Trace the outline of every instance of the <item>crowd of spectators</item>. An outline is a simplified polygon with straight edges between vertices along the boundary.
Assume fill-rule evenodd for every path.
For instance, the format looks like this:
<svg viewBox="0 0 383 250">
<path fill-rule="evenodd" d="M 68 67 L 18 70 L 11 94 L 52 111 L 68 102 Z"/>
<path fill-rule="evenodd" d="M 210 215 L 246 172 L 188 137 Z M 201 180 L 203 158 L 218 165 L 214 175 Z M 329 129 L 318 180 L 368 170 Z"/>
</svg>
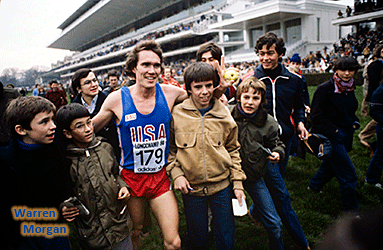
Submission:
<svg viewBox="0 0 383 250">
<path fill-rule="evenodd" d="M 379 0 L 355 0 L 354 6 L 355 14 L 360 14 L 372 11 L 375 11 L 383 8 L 383 1 Z"/>
<path fill-rule="evenodd" d="M 378 28 L 375 30 L 370 30 L 368 27 L 360 28 L 360 30 L 356 33 L 350 34 L 343 38 L 338 42 L 334 42 L 332 50 L 326 47 L 324 47 L 322 51 L 317 51 L 316 53 L 310 52 L 310 54 L 303 57 L 302 62 L 302 68 L 303 73 L 309 73 L 332 72 L 332 67 L 334 59 L 345 56 L 350 56 L 359 59 L 359 63 L 362 65 L 365 65 L 372 54 L 374 50 L 383 40 L 383 28 Z M 284 59 L 287 64 L 289 58 Z"/>
<path fill-rule="evenodd" d="M 60 66 L 59 68 L 65 67 L 83 62 L 94 58 L 104 56 L 109 54 L 115 52 L 131 47 L 135 45 L 139 42 L 143 40 L 154 40 L 163 37 L 167 35 L 174 34 L 184 31 L 187 31 L 193 28 L 194 22 L 190 22 L 190 23 L 183 25 L 185 24 L 177 24 L 172 27 L 170 27 L 166 29 L 158 31 L 157 30 L 149 33 L 139 38 L 130 39 L 122 43 L 114 44 L 110 47 L 102 51 L 97 52 L 85 57 L 80 57 L 82 58 L 72 61 L 68 62 Z"/>
<path fill-rule="evenodd" d="M 374 50 L 383 40 L 383 28 L 378 28 L 375 30 L 371 30 L 367 28 L 360 28 L 357 33 L 347 35 L 338 42 L 334 42 L 333 48 L 328 48 L 325 46 L 321 51 L 311 52 L 307 55 L 300 55 L 302 59 L 301 73 L 314 73 L 333 72 L 333 61 L 340 57 L 347 56 L 351 56 L 359 60 L 360 64 L 363 66 L 367 63 Z M 194 59 L 188 60 L 182 59 L 170 62 L 166 65 L 172 69 L 172 77 L 178 81 L 183 81 L 183 72 L 186 67 L 196 60 Z M 170 34 L 174 34 L 192 28 L 192 24 L 191 23 L 187 25 L 176 25 L 172 28 L 165 31 L 153 32 L 146 35 L 143 39 L 155 39 Z M 233 67 L 238 69 L 241 76 L 253 70 L 257 67 L 259 62 L 255 61 L 248 62 L 226 63 L 226 68 Z M 136 44 L 139 40 L 130 40 L 123 44 L 113 46 L 108 50 L 102 53 L 108 54 Z M 107 76 L 108 69 L 95 72 L 102 88 L 108 87 Z M 123 71 L 123 67 L 119 67 L 114 69 L 116 69 L 120 77 L 121 83 L 126 77 Z M 283 63 L 287 66 L 290 58 L 288 56 L 283 58 Z M 102 56 L 103 54 L 92 55 L 95 56 Z M 70 81 L 68 78 L 68 84 Z"/>
<path fill-rule="evenodd" d="M 347 55 L 353 56 L 357 56 L 364 55 L 366 60 L 371 52 L 378 46 L 380 41 L 382 41 L 383 37 L 383 29 L 380 27 L 375 30 L 371 30 L 367 27 L 360 28 L 360 30 L 354 34 L 350 34 L 346 37 L 341 39 L 339 43 L 334 43 L 333 47 L 334 47 L 334 53 L 343 52 Z"/>
</svg>

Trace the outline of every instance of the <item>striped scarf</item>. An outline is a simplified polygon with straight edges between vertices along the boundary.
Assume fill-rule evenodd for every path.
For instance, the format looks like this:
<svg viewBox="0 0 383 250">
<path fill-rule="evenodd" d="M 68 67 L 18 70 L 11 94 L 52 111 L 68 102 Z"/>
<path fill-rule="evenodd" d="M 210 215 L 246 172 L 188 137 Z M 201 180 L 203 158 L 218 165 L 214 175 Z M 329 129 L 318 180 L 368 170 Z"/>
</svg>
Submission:
<svg viewBox="0 0 383 250">
<path fill-rule="evenodd" d="M 333 77 L 335 84 L 335 89 L 334 93 L 342 93 L 346 91 L 353 91 L 355 88 L 355 83 L 353 78 L 348 82 L 344 82 L 335 72 Z"/>
</svg>

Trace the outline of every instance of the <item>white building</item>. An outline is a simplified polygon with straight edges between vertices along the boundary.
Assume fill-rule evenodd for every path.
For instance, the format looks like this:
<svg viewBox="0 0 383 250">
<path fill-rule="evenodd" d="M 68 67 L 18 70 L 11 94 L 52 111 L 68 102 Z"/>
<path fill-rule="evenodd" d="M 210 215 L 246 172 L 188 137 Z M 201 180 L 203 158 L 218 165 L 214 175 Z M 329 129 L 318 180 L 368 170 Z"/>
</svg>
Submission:
<svg viewBox="0 0 383 250">
<path fill-rule="evenodd" d="M 189 60 L 194 58 L 199 46 L 206 41 L 216 42 L 223 50 L 227 62 L 257 60 L 253 48 L 258 37 L 269 31 L 276 33 L 284 39 L 287 49 L 287 56 L 297 53 L 304 55 L 321 50 L 326 46 L 332 49 L 332 44 L 347 33 L 351 31 L 350 27 L 342 28 L 331 23 L 338 18 L 336 13 L 340 10 L 344 11 L 347 7 L 333 1 L 315 0 L 172 0 L 89 0 L 58 27 L 63 30 L 61 35 L 48 47 L 52 48 L 67 49 L 74 52 L 73 56 L 55 65 L 46 76 L 70 77 L 77 69 L 84 67 L 92 68 L 95 72 L 115 67 L 120 67 L 124 64 L 127 54 L 138 40 L 151 38 L 160 43 L 163 50 L 166 64 L 184 59 Z"/>
</svg>

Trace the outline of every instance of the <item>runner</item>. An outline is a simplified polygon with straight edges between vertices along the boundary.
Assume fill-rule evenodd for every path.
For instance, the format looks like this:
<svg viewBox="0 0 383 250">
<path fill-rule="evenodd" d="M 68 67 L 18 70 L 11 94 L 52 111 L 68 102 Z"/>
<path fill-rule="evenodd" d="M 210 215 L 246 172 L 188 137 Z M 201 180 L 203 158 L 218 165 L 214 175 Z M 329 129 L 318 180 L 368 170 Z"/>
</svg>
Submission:
<svg viewBox="0 0 383 250">
<path fill-rule="evenodd" d="M 153 41 L 143 41 L 137 45 L 128 56 L 125 69 L 127 75 L 136 79 L 136 84 L 129 87 L 124 87 L 110 94 L 105 101 L 98 115 L 93 118 L 96 132 L 113 118 L 118 126 L 120 142 L 122 153 L 120 163 L 122 167 L 121 176 L 131 188 L 131 198 L 127 204 L 133 221 L 132 239 L 135 249 L 141 249 L 141 234 L 144 216 L 143 207 L 147 198 L 152 210 L 157 219 L 164 238 L 164 245 L 166 249 L 180 249 L 181 243 L 178 231 L 178 212 L 177 203 L 164 167 L 167 162 L 169 147 L 168 140 L 171 117 L 170 113 L 174 104 L 182 101 L 188 97 L 186 90 L 170 85 L 158 85 L 158 78 L 163 70 L 163 62 L 162 51 L 157 43 Z M 223 80 L 216 90 L 215 96 L 220 96 L 229 85 Z"/>
</svg>

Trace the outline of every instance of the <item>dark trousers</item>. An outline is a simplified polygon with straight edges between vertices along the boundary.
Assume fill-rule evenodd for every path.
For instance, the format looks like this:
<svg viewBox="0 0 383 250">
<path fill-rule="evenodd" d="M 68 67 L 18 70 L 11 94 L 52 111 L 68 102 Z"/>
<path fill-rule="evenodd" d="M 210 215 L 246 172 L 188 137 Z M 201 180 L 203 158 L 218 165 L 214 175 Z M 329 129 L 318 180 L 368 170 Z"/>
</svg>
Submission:
<svg viewBox="0 0 383 250">
<path fill-rule="evenodd" d="M 183 195 L 183 200 L 185 211 L 187 225 L 186 248 L 196 250 L 203 249 L 207 249 L 208 229 L 208 209 L 209 205 L 213 216 L 212 223 L 217 249 L 234 249 L 234 218 L 232 204 L 232 187 L 230 186 L 212 195 L 207 196 Z"/>
</svg>

